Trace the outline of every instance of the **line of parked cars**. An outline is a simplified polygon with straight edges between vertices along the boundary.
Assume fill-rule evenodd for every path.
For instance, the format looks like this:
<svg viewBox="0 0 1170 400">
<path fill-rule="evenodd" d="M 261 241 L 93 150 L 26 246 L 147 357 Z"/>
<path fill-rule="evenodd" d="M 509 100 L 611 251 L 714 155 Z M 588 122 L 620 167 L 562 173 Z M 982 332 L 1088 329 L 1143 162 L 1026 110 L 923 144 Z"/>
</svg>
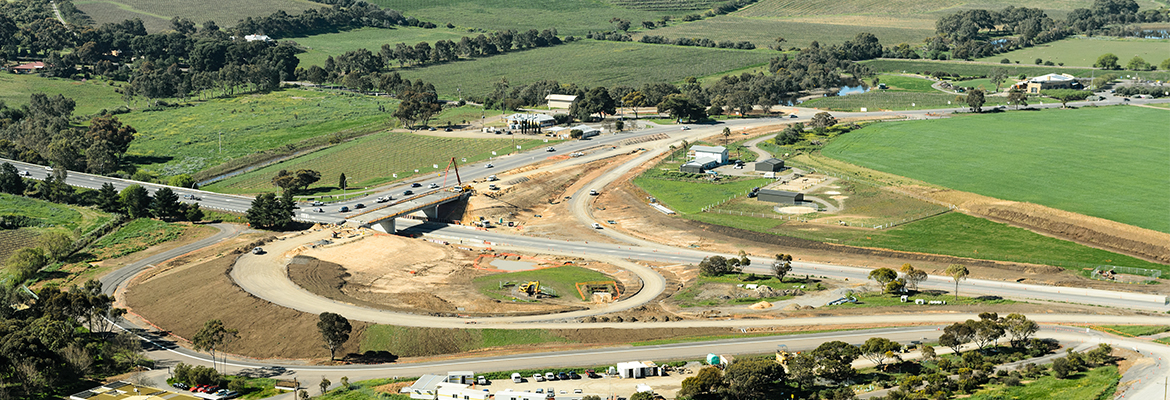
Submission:
<svg viewBox="0 0 1170 400">
<path fill-rule="evenodd" d="M 241 394 L 235 391 L 224 389 L 214 385 L 197 385 L 193 387 L 180 382 L 172 384 L 172 387 L 183 390 L 187 390 L 191 392 L 211 394 L 223 398 L 228 399 L 237 397 Z"/>
</svg>

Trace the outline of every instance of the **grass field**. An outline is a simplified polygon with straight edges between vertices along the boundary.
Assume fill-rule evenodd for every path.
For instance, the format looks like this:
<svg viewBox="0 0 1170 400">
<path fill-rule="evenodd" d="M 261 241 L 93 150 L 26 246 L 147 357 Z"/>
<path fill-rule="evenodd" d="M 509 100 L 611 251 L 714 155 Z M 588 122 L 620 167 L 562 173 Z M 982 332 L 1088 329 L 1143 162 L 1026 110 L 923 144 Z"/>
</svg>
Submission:
<svg viewBox="0 0 1170 400">
<path fill-rule="evenodd" d="M 472 33 L 454 31 L 443 28 L 429 29 L 406 27 L 393 29 L 365 28 L 336 33 L 330 33 L 291 39 L 309 50 L 304 53 L 298 54 L 303 69 L 313 65 L 324 66 L 327 57 L 340 55 L 348 51 L 365 48 L 377 55 L 384 44 L 394 45 L 398 43 L 406 43 L 412 46 L 417 43 L 423 41 L 431 43 L 441 40 L 451 40 L 457 43 L 463 35 L 474 37 Z"/>
<path fill-rule="evenodd" d="M 683 182 L 641 176 L 634 179 L 634 184 L 653 195 L 663 204 L 681 214 L 690 214 L 699 213 L 703 207 L 729 198 L 736 195 L 744 195 L 754 187 L 761 186 L 772 181 L 768 179 L 752 179 L 735 181 L 722 184 Z"/>
<path fill-rule="evenodd" d="M 87 115 L 94 114 L 103 109 L 114 109 L 125 104 L 113 86 L 109 86 L 105 81 L 92 80 L 84 82 L 53 78 L 44 78 L 33 75 L 21 75 L 5 73 L 0 73 L 0 100 L 10 107 L 28 104 L 32 93 L 41 93 L 51 96 L 60 94 L 73 99 L 76 103 L 74 115 Z"/>
<path fill-rule="evenodd" d="M 180 226 L 166 223 L 158 220 L 141 218 L 130 222 L 112 234 L 106 235 L 89 246 L 85 251 L 89 252 L 95 260 L 114 258 L 143 250 L 151 246 L 178 238 L 184 229 Z"/>
<path fill-rule="evenodd" d="M 766 49 L 778 37 L 785 37 L 784 47 L 804 47 L 815 41 L 826 45 L 839 44 L 852 39 L 860 32 L 869 32 L 877 36 L 883 45 L 903 43 L 921 43 L 924 38 L 931 36 L 934 32 L 932 21 L 925 21 L 931 25 L 913 23 L 909 24 L 889 24 L 893 26 L 853 25 L 836 23 L 831 19 L 806 19 L 799 21 L 776 19 L 746 18 L 733 14 L 641 32 L 635 36 L 635 41 L 643 35 L 654 35 L 672 38 L 707 38 L 718 41 L 750 41 L 758 47 Z M 751 10 L 759 5 L 746 9 Z"/>
<path fill-rule="evenodd" d="M 21 248 L 39 246 L 38 238 L 41 234 L 49 232 L 61 232 L 69 234 L 75 238 L 80 234 L 87 233 L 99 227 L 112 219 L 111 215 L 88 208 L 58 204 L 26 197 L 0 194 L 0 215 L 19 215 L 34 219 L 35 226 L 16 229 L 0 230 L 0 265 L 4 262 L 10 254 Z"/>
<path fill-rule="evenodd" d="M 1023 386 L 1009 387 L 1001 385 L 988 385 L 967 399 L 974 400 L 1017 399 L 1038 399 L 1042 398 L 1068 400 L 1094 400 L 1111 398 L 1121 377 L 1116 366 L 1103 366 L 1088 371 L 1075 374 L 1066 379 L 1060 379 L 1050 376 L 1044 376 Z"/>
<path fill-rule="evenodd" d="M 1170 215 L 1170 175 L 1165 174 L 1164 166 L 1170 165 L 1170 136 L 1164 134 L 1167 112 L 1148 108 L 1118 106 L 1114 107 L 972 115 L 936 120 L 875 124 L 835 140 L 824 148 L 824 155 L 851 163 L 956 189 L 1008 200 L 1025 201 L 1170 233 L 1170 220 L 1156 216 Z M 1068 165 L 1080 165 L 1071 170 Z"/>
<path fill-rule="evenodd" d="M 927 302 L 934 301 L 946 301 L 948 305 L 989 305 L 1010 304 L 1017 303 L 1012 300 L 998 299 L 984 299 L 972 297 L 960 296 L 956 299 L 953 293 L 920 292 L 909 296 L 912 305 L 913 300 L 921 299 Z M 863 308 L 876 307 L 911 307 L 901 301 L 899 296 L 884 294 L 868 293 L 855 295 L 859 303 L 855 304 L 848 302 L 838 305 L 824 307 L 835 309 Z M 921 309 L 926 309 L 930 306 L 922 305 Z"/>
<path fill-rule="evenodd" d="M 889 87 L 884 91 L 893 92 L 907 92 L 930 93 L 940 93 L 940 91 L 932 87 L 934 81 L 928 79 L 912 76 L 883 74 L 878 76 L 879 82 L 887 85 Z"/>
<path fill-rule="evenodd" d="M 1155 65 L 1170 57 L 1170 52 L 1166 51 L 1170 46 L 1170 40 L 1138 39 L 1123 39 L 1101 38 L 1075 38 L 1052 42 L 976 60 L 976 61 L 997 62 L 1004 58 L 1014 61 L 1019 61 L 1021 65 L 1034 64 L 1034 60 L 1038 58 L 1055 63 L 1063 63 L 1068 66 L 1092 67 L 1098 57 L 1106 53 L 1115 54 L 1119 59 L 1118 63 L 1124 66 L 1133 56 L 1139 56 L 1149 63 Z"/>
<path fill-rule="evenodd" d="M 434 83 L 442 96 L 452 98 L 456 95 L 456 89 L 461 87 L 465 96 L 474 95 L 482 96 L 491 93 L 495 83 L 505 79 L 514 86 L 547 79 L 576 84 L 583 87 L 624 85 L 639 87 L 644 83 L 663 82 L 679 82 L 690 76 L 700 77 L 759 63 L 765 63 L 776 54 L 766 50 L 749 51 L 585 40 L 552 47 L 520 51 L 484 58 L 418 68 L 401 69 L 403 78 Z"/>
<path fill-rule="evenodd" d="M 1092 1 L 1084 0 L 1043 1 L 1037 0 L 1014 1 L 1002 0 L 943 0 L 927 3 L 911 0 L 873 1 L 794 0 L 793 0 L 764 0 L 737 13 L 739 15 L 755 17 L 784 17 L 810 15 L 847 15 L 851 14 L 870 15 L 899 15 L 952 13 L 958 9 L 972 9 L 981 8 L 998 10 L 1010 5 L 1018 7 L 1031 7 L 1049 10 L 1070 10 L 1074 8 L 1087 8 L 1092 5 Z"/>
<path fill-rule="evenodd" d="M 1021 61 L 1021 64 L 997 64 L 1000 57 L 995 59 L 994 63 L 980 62 L 943 61 L 879 59 L 861 62 L 878 72 L 909 73 L 917 73 L 941 71 L 967 76 L 981 76 L 988 75 L 992 68 L 1000 67 L 1006 69 L 1009 77 L 1018 77 L 1021 73 L 1030 77 L 1053 73 L 1066 73 L 1079 77 L 1089 77 L 1102 74 L 1102 70 L 1089 68 L 1071 67 L 1041 66 L 1029 65 L 1032 60 Z M 1170 76 L 1170 72 L 1162 71 L 1142 72 L 1142 78 L 1154 80 L 1159 79 L 1166 81 Z M 1152 63 L 1161 63 L 1161 58 L 1156 61 L 1145 60 Z"/>
<path fill-rule="evenodd" d="M 322 180 L 310 188 L 331 193 L 337 187 L 339 174 L 345 172 L 350 188 L 376 185 L 415 175 L 414 169 L 418 169 L 420 174 L 430 174 L 439 171 L 449 163 L 451 157 L 466 158 L 468 163 L 489 159 L 494 151 L 503 156 L 515 150 L 510 139 L 477 139 L 440 137 L 393 132 L 381 132 L 239 175 L 209 185 L 203 189 L 225 193 L 254 193 L 277 190 L 271 183 L 271 179 L 279 170 L 311 169 L 322 173 Z M 544 144 L 542 140 L 518 139 L 514 142 L 524 150 L 532 149 Z M 432 168 L 436 163 L 440 169 Z"/>
<path fill-rule="evenodd" d="M 949 94 L 937 91 L 929 93 L 906 91 L 872 90 L 868 92 L 847 95 L 817 98 L 803 102 L 800 106 L 837 111 L 857 111 L 866 107 L 868 111 L 887 110 L 903 110 L 926 109 L 953 108 L 967 107 L 964 95 Z M 1006 104 L 1006 97 L 986 97 L 985 108 Z"/>
<path fill-rule="evenodd" d="M 432 0 L 428 1 L 412 0 L 374 0 L 370 3 L 401 11 L 406 15 L 435 23 L 442 26 L 450 22 L 459 28 L 477 28 L 491 31 L 509 29 L 523 30 L 556 28 L 561 35 L 583 35 L 589 31 L 606 31 L 614 29 L 614 25 L 608 21 L 613 18 L 621 18 L 632 22 L 633 27 L 641 27 L 641 21 L 655 21 L 665 15 L 678 16 L 694 13 L 693 11 L 649 11 L 624 8 L 600 1 L 586 0 L 533 1 L 511 0 Z"/>
<path fill-rule="evenodd" d="M 1153 335 L 1166 332 L 1170 332 L 1170 326 L 1154 325 L 1101 325 L 1094 328 L 1104 328 L 1103 330 L 1109 333 L 1118 334 L 1129 337 L 1144 336 Z"/>
<path fill-rule="evenodd" d="M 266 94 L 248 95 L 198 102 L 193 106 L 168 109 L 164 111 L 138 111 L 118 116 L 120 120 L 134 127 L 139 132 L 127 153 L 131 160 L 144 169 L 165 176 L 196 172 L 237 158 L 345 130 L 377 131 L 393 122 L 389 114 L 378 111 L 380 103 L 392 112 L 395 102 L 370 97 L 295 89 L 287 89 Z"/>
<path fill-rule="evenodd" d="M 558 267 L 518 272 L 496 274 L 480 277 L 473 280 L 473 284 L 479 291 L 488 295 L 497 294 L 511 290 L 510 288 L 500 289 L 500 282 L 509 282 L 516 283 L 520 282 L 539 281 L 542 288 L 550 288 L 554 290 L 556 295 L 563 299 L 573 298 L 582 301 L 575 284 L 581 282 L 613 281 L 614 279 L 602 273 L 593 270 L 571 265 Z"/>
<path fill-rule="evenodd" d="M 387 351 L 401 357 L 424 356 L 470 351 L 488 348 L 554 342 L 569 342 L 566 338 L 552 334 L 546 330 L 534 329 L 514 330 L 492 329 L 447 329 L 407 327 L 388 325 L 372 325 L 366 329 L 360 347 L 361 351 Z"/>
<path fill-rule="evenodd" d="M 327 6 L 305 0 L 261 0 L 242 2 L 233 2 L 217 0 L 192 2 L 182 2 L 151 0 L 77 0 L 74 5 L 93 19 L 95 26 L 110 22 L 119 22 L 127 19 L 140 18 L 149 32 L 157 32 L 171 29 L 170 19 L 176 16 L 187 18 L 201 25 L 207 21 L 214 21 L 219 27 L 230 27 L 246 17 L 268 16 L 280 9 L 292 15 L 307 9 Z"/>
</svg>

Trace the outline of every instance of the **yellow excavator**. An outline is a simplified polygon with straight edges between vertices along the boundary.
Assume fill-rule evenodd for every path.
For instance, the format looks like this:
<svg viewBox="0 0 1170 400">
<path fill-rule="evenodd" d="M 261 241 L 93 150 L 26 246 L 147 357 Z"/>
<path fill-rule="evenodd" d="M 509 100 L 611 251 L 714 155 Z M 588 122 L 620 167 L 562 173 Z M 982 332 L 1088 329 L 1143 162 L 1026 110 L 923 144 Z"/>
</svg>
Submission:
<svg viewBox="0 0 1170 400">
<path fill-rule="evenodd" d="M 519 284 L 518 291 L 526 294 L 530 297 L 534 297 L 540 295 L 539 281 L 529 281 L 531 282 L 523 283 Z"/>
</svg>

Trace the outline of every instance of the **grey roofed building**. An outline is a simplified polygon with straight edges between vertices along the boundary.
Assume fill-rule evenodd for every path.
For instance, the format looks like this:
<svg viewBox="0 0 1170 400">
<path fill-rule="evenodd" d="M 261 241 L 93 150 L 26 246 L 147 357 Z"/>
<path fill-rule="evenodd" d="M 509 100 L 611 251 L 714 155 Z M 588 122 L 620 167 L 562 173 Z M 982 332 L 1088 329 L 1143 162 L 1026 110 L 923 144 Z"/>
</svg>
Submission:
<svg viewBox="0 0 1170 400">
<path fill-rule="evenodd" d="M 755 163 L 755 171 L 770 172 L 777 172 L 783 170 L 785 165 L 785 161 L 775 158 L 769 158 Z"/>
<path fill-rule="evenodd" d="M 764 189 L 759 191 L 757 195 L 758 200 L 780 204 L 798 204 L 804 201 L 802 193 L 785 191 Z"/>
</svg>

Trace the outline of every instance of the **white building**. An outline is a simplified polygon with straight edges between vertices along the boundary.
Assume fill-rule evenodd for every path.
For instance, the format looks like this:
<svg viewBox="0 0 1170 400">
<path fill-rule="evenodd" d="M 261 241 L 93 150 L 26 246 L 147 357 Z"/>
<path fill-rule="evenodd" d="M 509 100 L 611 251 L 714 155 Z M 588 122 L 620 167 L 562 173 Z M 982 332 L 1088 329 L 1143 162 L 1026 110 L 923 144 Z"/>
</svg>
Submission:
<svg viewBox="0 0 1170 400">
<path fill-rule="evenodd" d="M 533 126 L 544 127 L 555 125 L 555 119 L 551 116 L 543 114 L 530 114 L 518 113 L 510 115 L 506 118 L 509 129 L 520 129 L 521 122 L 527 122 Z"/>
<path fill-rule="evenodd" d="M 581 139 L 599 135 L 601 131 L 597 128 L 591 127 L 583 124 L 576 126 L 570 128 L 570 132 L 573 130 L 580 130 L 582 133 Z"/>
<path fill-rule="evenodd" d="M 428 374 L 423 374 L 415 383 L 410 386 L 404 387 L 400 390 L 400 393 L 408 394 L 411 399 L 430 400 L 435 400 L 438 393 L 438 385 L 444 381 L 446 377 L 438 375 Z"/>
<path fill-rule="evenodd" d="M 550 94 L 545 98 L 550 109 L 555 108 L 563 109 L 567 109 L 571 108 L 572 103 L 576 100 L 577 96 L 557 94 Z"/>
<path fill-rule="evenodd" d="M 616 367 L 617 374 L 622 378 L 643 378 L 649 376 L 660 376 L 660 369 L 653 361 L 634 361 L 630 362 L 618 363 Z"/>
<path fill-rule="evenodd" d="M 549 398 L 549 394 L 541 393 L 522 392 L 514 391 L 510 388 L 505 390 L 496 392 L 494 395 L 494 400 L 545 400 Z M 572 394 L 557 394 L 555 397 L 556 400 L 580 400 L 588 394 L 578 393 Z"/>
<path fill-rule="evenodd" d="M 728 154 L 728 150 L 723 146 L 705 146 L 697 145 L 691 147 L 692 156 L 695 161 L 699 161 L 703 159 L 708 159 L 713 161 L 720 165 L 727 163 L 729 159 Z"/>
<path fill-rule="evenodd" d="M 1029 94 L 1039 94 L 1041 90 L 1058 89 L 1081 89 L 1082 86 L 1073 75 L 1067 74 L 1056 74 L 1054 73 L 1035 77 L 1016 83 L 1013 87 L 1023 90 Z"/>
<path fill-rule="evenodd" d="M 437 396 L 433 399 L 449 399 L 472 400 L 485 400 L 489 398 L 491 394 L 487 389 L 474 389 L 465 384 L 451 383 L 444 382 L 437 385 Z"/>
</svg>

